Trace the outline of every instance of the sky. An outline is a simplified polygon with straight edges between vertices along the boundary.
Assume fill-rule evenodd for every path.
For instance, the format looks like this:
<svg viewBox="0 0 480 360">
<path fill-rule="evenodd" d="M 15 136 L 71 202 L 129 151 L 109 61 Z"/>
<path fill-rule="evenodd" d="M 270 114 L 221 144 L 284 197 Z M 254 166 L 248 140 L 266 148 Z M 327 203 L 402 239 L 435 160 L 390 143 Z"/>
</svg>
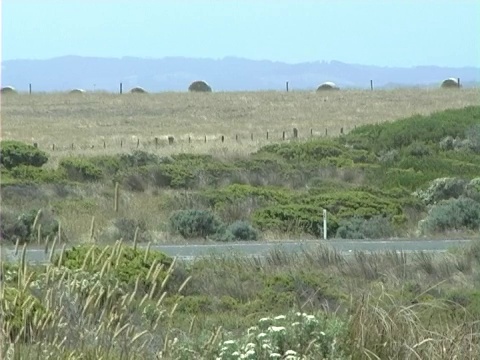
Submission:
<svg viewBox="0 0 480 360">
<path fill-rule="evenodd" d="M 480 66 L 480 0 L 349 0 L 175 0 L 1 0 L 1 60 L 24 59 L 45 59 L 68 55 L 103 57 L 125 57 L 159 58 L 177 56 L 220 59 L 228 56 L 293 63 L 335 60 L 350 63 L 369 65 L 406 67 L 428 65 L 456 67 L 467 66 Z"/>
</svg>

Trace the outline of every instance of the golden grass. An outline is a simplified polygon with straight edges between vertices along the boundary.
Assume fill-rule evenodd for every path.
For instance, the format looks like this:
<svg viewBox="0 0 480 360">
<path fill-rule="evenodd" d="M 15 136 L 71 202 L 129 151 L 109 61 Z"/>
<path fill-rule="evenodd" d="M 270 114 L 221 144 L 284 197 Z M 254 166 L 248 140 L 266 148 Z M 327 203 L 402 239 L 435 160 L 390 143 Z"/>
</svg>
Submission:
<svg viewBox="0 0 480 360">
<path fill-rule="evenodd" d="M 110 154 L 127 151 L 137 148 L 137 139 L 141 140 L 138 148 L 153 151 L 156 149 L 154 138 L 159 137 L 157 153 L 165 154 L 187 152 L 225 154 L 244 154 L 255 150 L 267 143 L 281 139 L 284 130 L 290 139 L 294 127 L 298 129 L 300 138 L 310 137 L 312 130 L 314 136 L 325 136 L 325 129 L 329 135 L 339 135 L 341 127 L 346 132 L 359 125 L 395 120 L 417 114 L 426 114 L 450 108 L 457 108 L 480 104 L 480 89 L 466 89 L 451 91 L 443 89 L 401 89 L 397 90 L 367 91 L 349 90 L 329 93 L 301 92 L 223 92 L 206 94 L 200 93 L 118 94 L 99 93 L 75 95 L 58 93 L 26 95 L 3 96 L 1 105 L 2 129 L 2 138 L 38 143 L 39 147 L 60 156 L 79 155 Z M 175 145 L 168 146 L 167 135 L 175 136 Z M 225 135 L 225 143 L 221 144 L 221 135 Z M 270 136 L 266 140 L 267 130 Z M 235 141 L 237 135 L 240 141 Z M 53 143 L 56 149 L 52 151 Z"/>
</svg>

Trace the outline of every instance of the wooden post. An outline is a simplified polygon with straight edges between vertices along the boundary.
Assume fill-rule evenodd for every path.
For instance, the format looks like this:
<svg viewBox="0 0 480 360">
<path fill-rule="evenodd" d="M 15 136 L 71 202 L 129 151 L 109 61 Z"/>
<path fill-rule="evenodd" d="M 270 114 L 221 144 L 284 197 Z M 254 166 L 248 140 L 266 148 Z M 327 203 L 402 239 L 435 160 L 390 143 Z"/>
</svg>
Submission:
<svg viewBox="0 0 480 360">
<path fill-rule="evenodd" d="M 251 133 L 251 139 L 253 142 L 254 137 L 253 133 Z"/>
<path fill-rule="evenodd" d="M 238 134 L 236 134 L 235 137 L 236 141 L 238 141 Z"/>
<path fill-rule="evenodd" d="M 457 78 L 458 89 L 459 88 L 461 87 L 460 78 Z"/>
<path fill-rule="evenodd" d="M 221 138 L 221 142 L 224 143 L 224 135 L 222 135 Z"/>
<path fill-rule="evenodd" d="M 34 144 L 33 142 L 33 146 L 36 148 L 38 148 L 38 143 L 35 142 Z"/>
<path fill-rule="evenodd" d="M 29 94 L 32 94 L 32 85 L 30 82 L 29 87 Z"/>
<path fill-rule="evenodd" d="M 266 138 L 268 141 L 269 137 L 269 133 L 267 130 L 266 134 Z"/>
<path fill-rule="evenodd" d="M 297 128 L 293 128 L 293 136 L 296 140 L 298 137 L 298 130 Z"/>
<path fill-rule="evenodd" d="M 191 137 L 189 135 L 188 139 L 189 145 L 191 142 Z"/>
<path fill-rule="evenodd" d="M 155 137 L 155 147 L 157 150 L 158 146 L 158 137 Z"/>
<path fill-rule="evenodd" d="M 285 140 L 286 136 L 286 132 L 284 131 L 283 130 L 282 139 L 283 140 Z"/>
<path fill-rule="evenodd" d="M 55 144 L 53 142 L 52 146 L 52 150 L 55 150 Z"/>
<path fill-rule="evenodd" d="M 373 90 L 373 80 L 370 80 L 370 85 L 372 92 Z"/>
<path fill-rule="evenodd" d="M 74 143 L 71 144 L 71 148 L 73 151 L 74 147 Z"/>
<path fill-rule="evenodd" d="M 343 134 L 344 133 L 343 128 L 344 127 L 341 127 L 340 132 L 340 134 Z"/>
<path fill-rule="evenodd" d="M 121 140 L 120 145 L 121 149 L 123 146 L 123 140 Z"/>
<path fill-rule="evenodd" d="M 103 147 L 105 150 L 106 147 L 106 143 L 104 139 L 103 141 Z"/>
<path fill-rule="evenodd" d="M 311 137 L 313 137 L 313 129 L 312 127 L 310 133 Z"/>
<path fill-rule="evenodd" d="M 326 127 L 325 132 L 325 136 L 328 136 L 328 130 Z"/>
<path fill-rule="evenodd" d="M 124 83 L 120 82 L 119 91 L 120 94 L 124 93 L 123 92 L 123 84 Z"/>
<path fill-rule="evenodd" d="M 205 134 L 204 139 L 205 144 L 207 141 L 207 137 Z"/>
<path fill-rule="evenodd" d="M 286 92 L 290 91 L 289 90 L 289 83 L 290 82 L 286 81 Z"/>
<path fill-rule="evenodd" d="M 141 139 L 137 138 L 137 146 L 135 147 L 139 148 L 140 140 Z"/>
<path fill-rule="evenodd" d="M 172 136 L 168 136 L 168 141 L 169 145 L 173 145 L 174 143 L 174 137 Z"/>
</svg>

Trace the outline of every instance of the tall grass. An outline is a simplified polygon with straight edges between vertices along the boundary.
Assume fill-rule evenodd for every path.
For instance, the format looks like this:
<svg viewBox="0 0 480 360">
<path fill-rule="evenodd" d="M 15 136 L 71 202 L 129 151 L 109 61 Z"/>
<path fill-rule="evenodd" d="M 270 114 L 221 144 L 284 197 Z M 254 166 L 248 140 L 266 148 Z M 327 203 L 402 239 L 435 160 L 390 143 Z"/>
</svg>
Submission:
<svg viewBox="0 0 480 360">
<path fill-rule="evenodd" d="M 40 267 L 26 264 L 24 255 L 16 266 L 2 262 L 3 285 L 0 292 L 1 356 L 8 359 L 158 359 L 269 359 L 274 358 L 297 359 L 477 359 L 480 355 L 480 309 L 468 294 L 475 290 L 470 284 L 479 273 L 478 243 L 455 254 L 437 255 L 394 253 L 357 253 L 353 256 L 344 256 L 323 245 L 293 255 L 276 250 L 263 259 L 233 255 L 215 255 L 190 262 L 173 261 L 168 268 L 153 261 L 144 281 L 139 275 L 131 274 L 135 281 L 129 285 L 122 284 L 113 275 L 123 266 L 119 260 L 125 250 L 121 241 L 99 253 L 92 247 L 77 270 L 58 265 L 68 254 L 64 252 L 51 263 Z M 267 303 L 267 294 L 281 300 L 283 291 L 296 293 L 293 308 L 279 303 Z M 222 299 L 222 308 L 202 310 L 195 305 L 201 294 L 213 301 Z M 104 264 L 101 271 L 93 276 L 85 270 L 92 264 Z M 266 279 L 267 287 L 261 285 L 260 279 Z M 457 266 L 468 261 L 471 266 Z M 146 258 L 148 251 L 137 255 Z"/>
</svg>

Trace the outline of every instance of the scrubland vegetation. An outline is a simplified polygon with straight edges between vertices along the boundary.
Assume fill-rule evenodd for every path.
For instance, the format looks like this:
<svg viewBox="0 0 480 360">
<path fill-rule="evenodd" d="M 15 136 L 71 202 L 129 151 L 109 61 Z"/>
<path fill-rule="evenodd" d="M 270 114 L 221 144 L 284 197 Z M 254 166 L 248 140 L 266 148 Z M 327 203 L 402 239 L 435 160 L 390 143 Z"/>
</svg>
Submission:
<svg viewBox="0 0 480 360">
<path fill-rule="evenodd" d="M 73 244 L 73 248 L 51 256 L 51 263 L 44 265 L 26 264 L 22 255 L 18 264 L 2 263 L 1 316 L 2 356 L 9 358 L 120 359 L 474 359 L 480 358 L 480 239 L 480 106 L 472 106 L 413 116 L 398 121 L 360 126 L 336 138 L 318 136 L 267 144 L 248 154 L 174 153 L 167 155 L 141 150 L 113 154 L 71 155 L 52 158 L 51 153 L 15 140 L 1 140 L 1 242 L 26 248 L 32 244 L 52 245 Z M 191 261 L 181 261 L 151 250 L 135 246 L 139 243 L 269 241 L 281 238 L 317 238 L 322 236 L 321 209 L 328 209 L 328 233 L 338 238 L 441 237 L 474 239 L 470 246 L 448 253 L 356 253 L 346 256 L 320 245 L 302 253 L 288 254 L 276 249 L 264 258 L 214 255 Z"/>
</svg>

